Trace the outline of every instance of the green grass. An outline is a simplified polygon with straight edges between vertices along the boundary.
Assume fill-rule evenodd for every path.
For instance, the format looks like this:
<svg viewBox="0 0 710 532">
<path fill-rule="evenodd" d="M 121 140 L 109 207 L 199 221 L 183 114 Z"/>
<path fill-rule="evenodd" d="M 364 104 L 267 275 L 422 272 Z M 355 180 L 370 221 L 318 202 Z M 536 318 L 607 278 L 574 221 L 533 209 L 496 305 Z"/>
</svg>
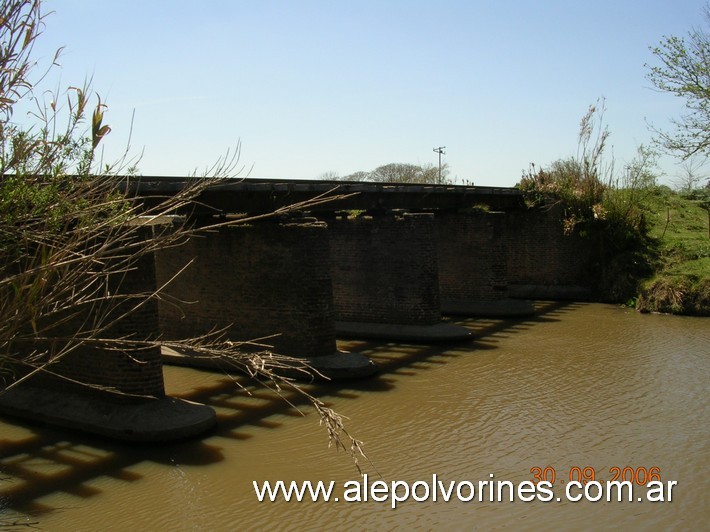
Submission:
<svg viewBox="0 0 710 532">
<path fill-rule="evenodd" d="M 650 224 L 650 236 L 657 240 L 661 261 L 660 270 L 675 274 L 704 274 L 710 276 L 710 241 L 708 230 L 708 212 L 700 206 L 699 202 L 669 191 L 663 187 L 659 188 L 645 200 Z"/>
<path fill-rule="evenodd" d="M 650 235 L 657 244 L 657 257 L 655 267 L 655 275 L 643 283 L 637 305 L 640 310 L 686 314 L 710 315 L 710 237 L 708 231 L 708 212 L 702 208 L 699 201 L 690 196 L 683 196 L 672 191 L 666 187 L 658 187 L 644 199 L 644 206 L 650 228 Z"/>
</svg>

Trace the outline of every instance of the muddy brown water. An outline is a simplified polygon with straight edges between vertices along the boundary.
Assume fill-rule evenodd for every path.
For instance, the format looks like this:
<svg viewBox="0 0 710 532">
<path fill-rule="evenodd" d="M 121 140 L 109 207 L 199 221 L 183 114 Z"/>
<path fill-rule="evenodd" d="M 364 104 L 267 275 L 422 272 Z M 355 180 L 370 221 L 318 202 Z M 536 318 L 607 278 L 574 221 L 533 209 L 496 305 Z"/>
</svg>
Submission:
<svg viewBox="0 0 710 532">
<path fill-rule="evenodd" d="M 432 347 L 376 342 L 339 342 L 340 348 L 363 351 L 383 367 L 379 377 L 365 381 L 310 389 L 348 419 L 347 428 L 363 441 L 371 463 L 361 464 L 370 481 L 432 482 L 432 475 L 445 482 L 496 480 L 518 483 L 555 472 L 554 495 L 562 501 L 501 502 L 409 500 L 392 509 L 390 502 L 344 502 L 345 482 L 363 480 L 346 454 L 329 449 L 316 415 L 304 406 L 305 417 L 271 393 L 255 389 L 248 397 L 225 375 L 176 367 L 165 368 L 168 393 L 212 405 L 219 413 L 219 429 L 200 440 L 168 445 L 128 446 L 0 417 L 0 521 L 34 522 L 42 530 L 246 530 L 269 529 L 325 530 L 334 528 L 439 530 L 548 528 L 686 530 L 706 527 L 710 516 L 707 503 L 710 469 L 708 383 L 710 364 L 710 321 L 706 318 L 642 315 L 625 309 L 599 304 L 539 303 L 536 318 L 514 321 L 470 319 L 456 321 L 474 330 L 477 340 L 467 345 Z M 637 502 L 634 490 L 634 502 L 571 502 L 563 497 L 570 474 L 590 473 L 593 467 L 596 480 L 611 480 L 616 467 L 638 477 L 654 472 L 665 482 L 676 481 L 671 502 Z M 257 502 L 252 481 L 335 481 L 340 502 Z"/>
</svg>

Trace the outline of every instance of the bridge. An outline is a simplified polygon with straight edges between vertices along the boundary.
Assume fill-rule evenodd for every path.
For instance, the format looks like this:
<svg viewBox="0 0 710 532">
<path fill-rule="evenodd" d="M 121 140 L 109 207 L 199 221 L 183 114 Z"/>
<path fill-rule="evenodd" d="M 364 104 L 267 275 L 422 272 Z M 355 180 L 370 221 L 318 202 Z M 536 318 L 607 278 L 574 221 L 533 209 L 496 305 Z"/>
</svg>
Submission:
<svg viewBox="0 0 710 532">
<path fill-rule="evenodd" d="M 243 179 L 224 179 L 216 181 L 199 194 L 196 215 L 208 215 L 216 213 L 265 213 L 320 197 L 339 195 L 346 198 L 316 205 L 308 210 L 315 212 L 331 212 L 335 210 L 359 210 L 363 211 L 392 210 L 420 211 L 425 210 L 460 210 L 486 205 L 496 210 L 506 210 L 524 207 L 523 194 L 516 188 L 423 184 L 392 184 L 349 181 L 295 180 L 247 178 Z M 144 198 L 147 205 L 156 205 L 164 196 L 175 194 L 194 183 L 196 179 L 169 177 L 138 177 L 125 181 L 130 192 Z"/>
<path fill-rule="evenodd" d="M 560 211 L 528 209 L 518 189 L 453 185 L 398 185 L 336 181 L 250 179 L 219 180 L 200 192 L 197 201 L 171 222 L 201 225 L 211 218 L 242 214 L 264 214 L 296 204 L 309 206 L 306 211 L 279 218 L 264 218 L 201 233 L 181 246 L 163 249 L 146 259 L 127 286 L 136 293 L 153 292 L 185 268 L 165 289 L 172 300 L 191 302 L 181 308 L 158 301 L 120 324 L 121 334 L 160 336 L 168 340 L 201 335 L 223 329 L 229 339 L 238 342 L 268 337 L 274 351 L 304 360 L 329 379 L 366 378 L 378 369 L 364 354 L 338 352 L 337 337 L 362 337 L 413 343 L 470 342 L 471 332 L 444 319 L 444 314 L 512 318 L 533 314 L 532 298 L 577 298 L 584 296 L 588 251 L 584 241 L 563 235 Z M 153 407 L 140 406 L 146 425 L 177 419 L 161 431 L 139 431 L 143 438 L 166 439 L 201 431 L 214 422 L 214 414 L 185 405 L 175 405 L 165 398 L 161 364 L 209 365 L 209 361 L 190 354 L 157 349 L 130 356 L 117 352 L 72 354 L 56 369 L 76 379 L 129 394 L 141 393 L 161 398 Z M 4 411 L 127 439 L 140 439 L 131 422 L 136 406 L 104 397 L 110 411 L 123 412 L 120 431 L 103 416 L 86 418 L 85 399 L 74 399 L 77 417 L 67 420 L 66 409 L 58 412 L 57 405 L 68 404 L 60 382 L 53 397 L 50 383 L 39 392 L 17 390 L 15 397 L 0 397 L 0 406 Z M 181 191 L 195 181 L 183 178 L 145 177 L 121 179 L 119 184 L 149 207 Z M 181 410 L 181 416 L 165 416 L 165 410 Z M 311 199 L 338 197 L 313 204 Z"/>
<path fill-rule="evenodd" d="M 195 205 L 185 209 L 186 223 L 208 223 L 203 219 L 234 214 L 258 215 L 293 205 L 309 205 L 292 217 L 221 228 L 190 240 L 186 245 L 155 254 L 157 282 L 162 285 L 190 263 L 190 267 L 169 284 L 166 292 L 175 299 L 196 302 L 184 310 L 161 304 L 159 314 L 160 330 L 167 338 L 201 334 L 224 327 L 236 341 L 272 336 L 275 351 L 304 359 L 330 378 L 361 377 L 373 370 L 369 362 L 351 354 L 348 364 L 337 353 L 335 337 L 354 336 L 410 342 L 469 341 L 471 333 L 442 320 L 443 313 L 511 318 L 532 314 L 531 298 L 579 296 L 586 254 L 577 241 L 563 236 L 558 212 L 530 211 L 525 205 L 523 193 L 516 188 L 330 181 L 251 179 L 218 180 L 200 192 Z M 127 189 L 150 207 L 190 186 L 195 178 L 141 177 L 127 180 Z M 164 359 L 173 363 L 196 363 L 189 357 L 172 354 Z M 309 203 L 312 199 L 333 197 L 333 201 Z"/>
</svg>

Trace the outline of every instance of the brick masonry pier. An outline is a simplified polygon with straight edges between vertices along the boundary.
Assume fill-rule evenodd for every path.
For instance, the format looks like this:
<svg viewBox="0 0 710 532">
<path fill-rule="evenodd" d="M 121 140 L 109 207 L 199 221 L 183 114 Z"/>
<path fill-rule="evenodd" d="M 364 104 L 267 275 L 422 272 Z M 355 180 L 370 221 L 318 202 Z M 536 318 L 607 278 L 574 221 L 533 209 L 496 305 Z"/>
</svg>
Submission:
<svg viewBox="0 0 710 532">
<path fill-rule="evenodd" d="M 269 220 L 223 228 L 193 237 L 184 245 L 159 252 L 156 257 L 158 281 L 163 284 L 192 261 L 184 272 L 167 286 L 165 293 L 183 304 L 161 303 L 159 310 L 160 331 L 169 339 L 199 336 L 222 329 L 228 339 L 237 342 L 255 341 L 256 345 L 244 344 L 244 350 L 263 350 L 267 348 L 277 353 L 303 359 L 329 378 L 355 378 L 371 374 L 377 369 L 370 360 L 357 353 L 342 353 L 337 350 L 330 263 L 329 235 L 326 224 L 308 218 L 285 221 Z M 166 353 L 164 360 L 175 363 L 196 363 L 194 358 Z"/>
<path fill-rule="evenodd" d="M 465 211 L 436 213 L 436 238 L 442 313 L 446 314 L 493 317 L 529 316 L 535 312 L 532 302 L 510 299 L 508 287 L 508 266 L 509 236 L 506 232 L 505 213 L 487 211 L 480 209 L 470 209 Z"/>
<path fill-rule="evenodd" d="M 415 341 L 454 341 L 471 339 L 471 332 L 467 329 L 442 322 L 441 315 L 437 256 L 433 215 L 385 212 L 371 216 L 350 217 L 330 220 L 328 224 L 331 243 L 331 254 L 335 312 L 338 333 L 344 336 L 367 337 Z"/>
<path fill-rule="evenodd" d="M 565 235 L 563 229 L 563 213 L 560 207 L 517 210 L 507 212 L 505 218 L 505 230 L 508 252 L 508 282 L 510 295 L 517 298 L 538 299 L 589 300 L 591 294 L 588 285 L 591 262 L 590 243 L 577 235 Z"/>
<path fill-rule="evenodd" d="M 111 346 L 83 344 L 76 347 L 47 368 L 51 372 L 41 372 L 0 395 L 0 410 L 8 414 L 123 440 L 136 441 L 162 441 L 182 439 L 204 432 L 216 424 L 215 412 L 211 408 L 166 396 L 164 386 L 160 348 L 156 346 L 118 349 Z M 77 315 L 48 330 L 46 336 L 57 338 L 73 338 L 83 330 L 100 326 L 100 318 L 105 323 L 118 319 L 116 323 L 101 335 L 106 338 L 133 338 L 137 340 L 155 339 L 157 335 L 157 301 L 151 299 L 122 319 L 122 315 L 136 304 L 137 299 L 128 299 L 115 306 L 109 314 L 102 314 L 92 305 L 78 305 L 69 310 Z M 156 286 L 153 256 L 149 254 L 138 259 L 135 268 L 123 274 L 111 274 L 107 280 L 108 292 L 133 295 L 154 293 Z M 67 341 L 53 341 L 47 346 L 40 339 L 30 349 L 46 347 L 50 354 L 59 353 Z"/>
<path fill-rule="evenodd" d="M 199 233 L 181 246 L 162 250 L 155 256 L 146 256 L 123 278 L 109 277 L 109 291 L 130 294 L 153 292 L 185 268 L 165 289 L 167 298 L 149 302 L 107 331 L 108 338 L 184 339 L 222 330 L 228 340 L 244 343 L 243 350 L 270 350 L 299 359 L 330 379 L 360 378 L 373 374 L 377 367 L 363 354 L 338 352 L 335 335 L 423 343 L 470 340 L 471 331 L 442 320 L 441 313 L 499 317 L 531 315 L 533 299 L 590 299 L 591 243 L 577 235 L 564 235 L 560 209 L 527 209 L 520 190 L 490 187 L 251 179 L 218 180 L 200 192 L 196 202 L 178 213 L 182 223 L 210 224 L 244 213 L 260 217 L 259 221 Z M 165 396 L 162 362 L 209 366 L 207 357 L 161 349 L 156 345 L 137 349 L 114 350 L 95 345 L 81 345 L 51 367 L 54 376 L 44 372 L 0 395 L 0 412 L 128 440 L 147 441 L 175 439 L 203 432 L 216 423 L 214 410 Z M 137 196 L 146 208 L 192 184 L 189 178 L 138 178 L 118 179 L 117 186 Z M 72 338 L 84 324 L 96 319 L 95 309 L 87 307 L 53 331 L 54 338 Z M 278 209 L 291 214 L 289 218 L 262 217 Z M 50 349 L 62 349 L 56 339 Z"/>
</svg>

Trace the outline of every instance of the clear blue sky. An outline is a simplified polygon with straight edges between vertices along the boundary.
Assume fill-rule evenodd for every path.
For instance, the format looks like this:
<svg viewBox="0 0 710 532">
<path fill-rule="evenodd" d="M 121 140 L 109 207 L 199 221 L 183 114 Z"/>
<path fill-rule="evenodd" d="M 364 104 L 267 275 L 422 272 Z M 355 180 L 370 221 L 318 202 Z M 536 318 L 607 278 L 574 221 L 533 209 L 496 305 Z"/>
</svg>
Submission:
<svg viewBox="0 0 710 532">
<path fill-rule="evenodd" d="M 655 60 L 648 48 L 666 35 L 684 35 L 694 26 L 702 26 L 704 0 L 607 0 L 583 1 L 509 0 L 505 1 L 333 0 L 184 1 L 180 0 L 46 0 L 45 10 L 53 10 L 36 53 L 49 58 L 54 47 L 65 46 L 58 75 L 63 85 L 77 85 L 92 76 L 93 87 L 110 106 L 105 119 L 113 129 L 106 141 L 108 159 L 124 149 L 135 109 L 131 151 L 144 154 L 139 164 L 142 175 L 183 175 L 208 166 L 242 139 L 242 163 L 253 166 L 252 177 L 315 178 L 328 171 L 344 175 L 390 163 L 437 164 L 434 147 L 445 146 L 452 177 L 482 185 L 513 186 L 531 161 L 541 166 L 575 153 L 579 119 L 600 96 L 606 97 L 606 119 L 617 168 L 632 159 L 638 144 L 650 142 L 647 121 L 663 127 L 682 110 L 680 99 L 651 90 L 644 65 Z M 662 160 L 662 169 L 671 176 L 679 170 L 671 158 Z"/>
</svg>

